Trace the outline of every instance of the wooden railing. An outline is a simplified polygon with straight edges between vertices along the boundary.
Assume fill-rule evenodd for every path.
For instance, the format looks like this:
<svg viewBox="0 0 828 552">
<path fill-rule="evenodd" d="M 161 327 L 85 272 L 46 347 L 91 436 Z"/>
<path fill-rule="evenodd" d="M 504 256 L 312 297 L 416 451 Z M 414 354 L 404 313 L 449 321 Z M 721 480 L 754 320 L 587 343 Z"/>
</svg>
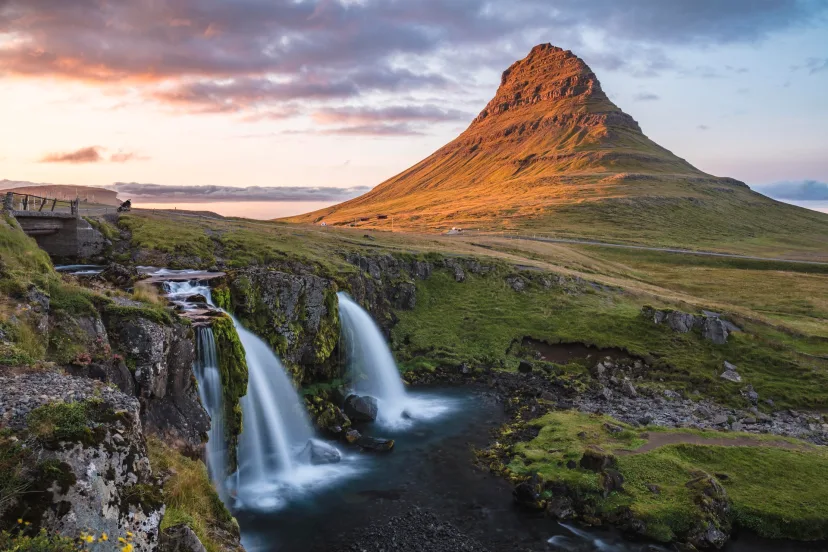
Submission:
<svg viewBox="0 0 828 552">
<path fill-rule="evenodd" d="M 73 215 L 78 215 L 80 199 L 66 200 L 43 197 L 30 194 L 22 194 L 9 191 L 6 194 L 3 206 L 3 210 L 20 212 L 26 211 L 71 213 Z"/>
</svg>

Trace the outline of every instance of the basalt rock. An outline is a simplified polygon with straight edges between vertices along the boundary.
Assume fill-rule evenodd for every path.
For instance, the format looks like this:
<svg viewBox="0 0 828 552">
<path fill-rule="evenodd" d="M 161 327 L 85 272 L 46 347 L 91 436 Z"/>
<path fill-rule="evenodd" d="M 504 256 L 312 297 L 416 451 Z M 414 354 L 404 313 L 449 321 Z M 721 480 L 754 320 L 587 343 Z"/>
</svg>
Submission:
<svg viewBox="0 0 828 552">
<path fill-rule="evenodd" d="M 195 451 L 199 450 L 202 444 L 202 435 L 208 431 L 210 422 L 207 414 L 200 402 L 191 368 L 195 357 L 195 346 L 192 330 L 186 325 L 179 323 L 168 325 L 135 316 L 107 315 L 105 320 L 113 350 L 119 352 L 132 373 L 135 393 L 141 404 L 142 419 L 145 429 L 161 436 L 181 449 Z M 120 379 L 125 376 L 119 367 L 117 374 Z"/>
<path fill-rule="evenodd" d="M 160 537 L 158 552 L 208 552 L 192 529 L 185 524 L 180 524 L 165 529 L 161 532 Z"/>
<path fill-rule="evenodd" d="M 336 448 L 326 443 L 311 438 L 297 458 L 302 462 L 314 465 L 339 463 L 341 460 L 341 455 Z"/>
<path fill-rule="evenodd" d="M 362 449 L 374 452 L 389 452 L 394 446 L 394 440 L 385 439 L 366 436 L 362 435 L 356 442 Z"/>
</svg>

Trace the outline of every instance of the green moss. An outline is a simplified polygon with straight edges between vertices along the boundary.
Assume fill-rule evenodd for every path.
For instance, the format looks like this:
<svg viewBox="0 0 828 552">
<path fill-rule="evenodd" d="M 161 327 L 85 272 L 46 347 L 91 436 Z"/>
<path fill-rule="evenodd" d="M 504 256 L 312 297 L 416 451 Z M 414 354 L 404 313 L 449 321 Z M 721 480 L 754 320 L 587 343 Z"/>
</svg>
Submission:
<svg viewBox="0 0 828 552">
<path fill-rule="evenodd" d="M 645 442 L 644 432 L 607 417 L 570 411 L 551 413 L 530 423 L 540 429 L 536 438 L 513 445 L 508 471 L 519 476 L 537 473 L 549 484 L 565 484 L 571 492 L 587 502 L 594 511 L 611 517 L 627 509 L 645 523 L 647 536 L 666 541 L 685 535 L 707 515 L 699 503 L 710 500 L 709 493 L 700 492 L 698 488 L 711 473 L 725 489 L 732 506 L 732 518 L 723 520 L 752 530 L 765 537 L 811 540 L 828 538 L 828 489 L 822 483 L 828 475 L 828 458 L 823 450 L 794 440 L 786 440 L 802 448 L 795 450 L 771 446 L 779 437 L 715 432 L 662 429 L 658 431 L 686 435 L 690 438 L 752 439 L 756 446 L 715 446 L 689 443 L 663 446 L 641 454 L 617 454 L 623 450 L 634 450 Z M 617 468 L 624 478 L 623 491 L 604 496 L 600 491 L 600 475 L 576 466 L 586 450 L 596 446 L 615 454 Z M 569 460 L 576 463 L 574 470 L 566 466 Z"/>
<path fill-rule="evenodd" d="M 329 287 L 325 289 L 324 296 L 325 313 L 320 322 L 319 329 L 314 338 L 315 362 L 320 363 L 327 361 L 332 354 L 338 342 L 340 334 L 340 321 L 338 311 L 337 289 L 333 287 Z"/>
<path fill-rule="evenodd" d="M 164 504 L 164 498 L 161 488 L 154 484 L 142 483 L 138 483 L 124 488 L 122 492 L 123 500 L 122 506 L 126 508 L 130 506 L 134 507 L 148 514 L 151 512 L 159 510 Z"/>
<path fill-rule="evenodd" d="M 104 314 L 111 317 L 117 318 L 123 321 L 141 318 L 146 319 L 161 325 L 172 325 L 178 318 L 164 306 L 146 306 L 142 307 L 120 306 L 113 302 L 107 302 L 103 308 Z"/>
<path fill-rule="evenodd" d="M 225 311 L 232 312 L 231 294 L 229 287 L 223 283 L 211 289 L 212 299 L 217 306 Z"/>
<path fill-rule="evenodd" d="M 112 412 L 104 406 L 98 399 L 88 399 L 90 400 L 66 403 L 51 403 L 40 406 L 29 413 L 27 420 L 28 429 L 43 444 L 50 447 L 58 446 L 60 442 L 81 443 L 88 446 L 100 442 L 105 431 L 99 423 L 111 418 Z"/>
<path fill-rule="evenodd" d="M 228 459 L 228 472 L 236 470 L 237 462 L 236 452 L 239 436 L 242 430 L 242 412 L 240 400 L 247 392 L 248 375 L 247 366 L 244 350 L 230 316 L 222 316 L 215 319 L 212 326 L 216 345 L 221 381 L 224 392 L 223 403 L 225 411 L 225 428 L 227 441 Z"/>
</svg>

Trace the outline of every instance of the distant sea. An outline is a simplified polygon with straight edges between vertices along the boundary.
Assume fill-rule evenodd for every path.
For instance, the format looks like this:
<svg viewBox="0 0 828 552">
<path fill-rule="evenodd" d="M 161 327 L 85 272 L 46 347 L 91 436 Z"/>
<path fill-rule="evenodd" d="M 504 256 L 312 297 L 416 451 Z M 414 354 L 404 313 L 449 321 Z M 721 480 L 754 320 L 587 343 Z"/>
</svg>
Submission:
<svg viewBox="0 0 828 552">
<path fill-rule="evenodd" d="M 171 203 L 144 203 L 139 198 L 132 201 L 135 208 L 160 209 L 176 209 L 192 211 L 210 211 L 223 216 L 230 216 L 264 220 L 285 217 L 309 212 L 336 204 L 337 202 L 300 201 L 280 202 L 252 201 L 217 202 Z"/>
</svg>

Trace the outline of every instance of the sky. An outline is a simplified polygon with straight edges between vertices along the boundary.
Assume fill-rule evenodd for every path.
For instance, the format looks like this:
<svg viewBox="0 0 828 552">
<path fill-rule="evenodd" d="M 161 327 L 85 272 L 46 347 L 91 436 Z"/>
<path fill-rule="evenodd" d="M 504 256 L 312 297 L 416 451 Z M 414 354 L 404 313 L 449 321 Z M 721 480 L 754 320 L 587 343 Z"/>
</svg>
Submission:
<svg viewBox="0 0 828 552">
<path fill-rule="evenodd" d="M 828 211 L 828 0 L 386 0 L 0 0 L 0 180 L 110 186 L 116 183 L 148 201 L 183 205 L 197 198 L 228 206 L 245 200 L 244 212 L 265 201 L 279 201 L 277 216 L 304 211 L 360 194 L 422 159 L 461 133 L 495 93 L 503 69 L 545 41 L 573 51 L 593 67 L 610 99 L 635 118 L 649 137 L 708 173 L 737 178 L 774 197 Z M 189 186 L 214 186 L 208 194 Z M 265 207 L 255 214 L 267 219 L 271 211 Z"/>
</svg>

